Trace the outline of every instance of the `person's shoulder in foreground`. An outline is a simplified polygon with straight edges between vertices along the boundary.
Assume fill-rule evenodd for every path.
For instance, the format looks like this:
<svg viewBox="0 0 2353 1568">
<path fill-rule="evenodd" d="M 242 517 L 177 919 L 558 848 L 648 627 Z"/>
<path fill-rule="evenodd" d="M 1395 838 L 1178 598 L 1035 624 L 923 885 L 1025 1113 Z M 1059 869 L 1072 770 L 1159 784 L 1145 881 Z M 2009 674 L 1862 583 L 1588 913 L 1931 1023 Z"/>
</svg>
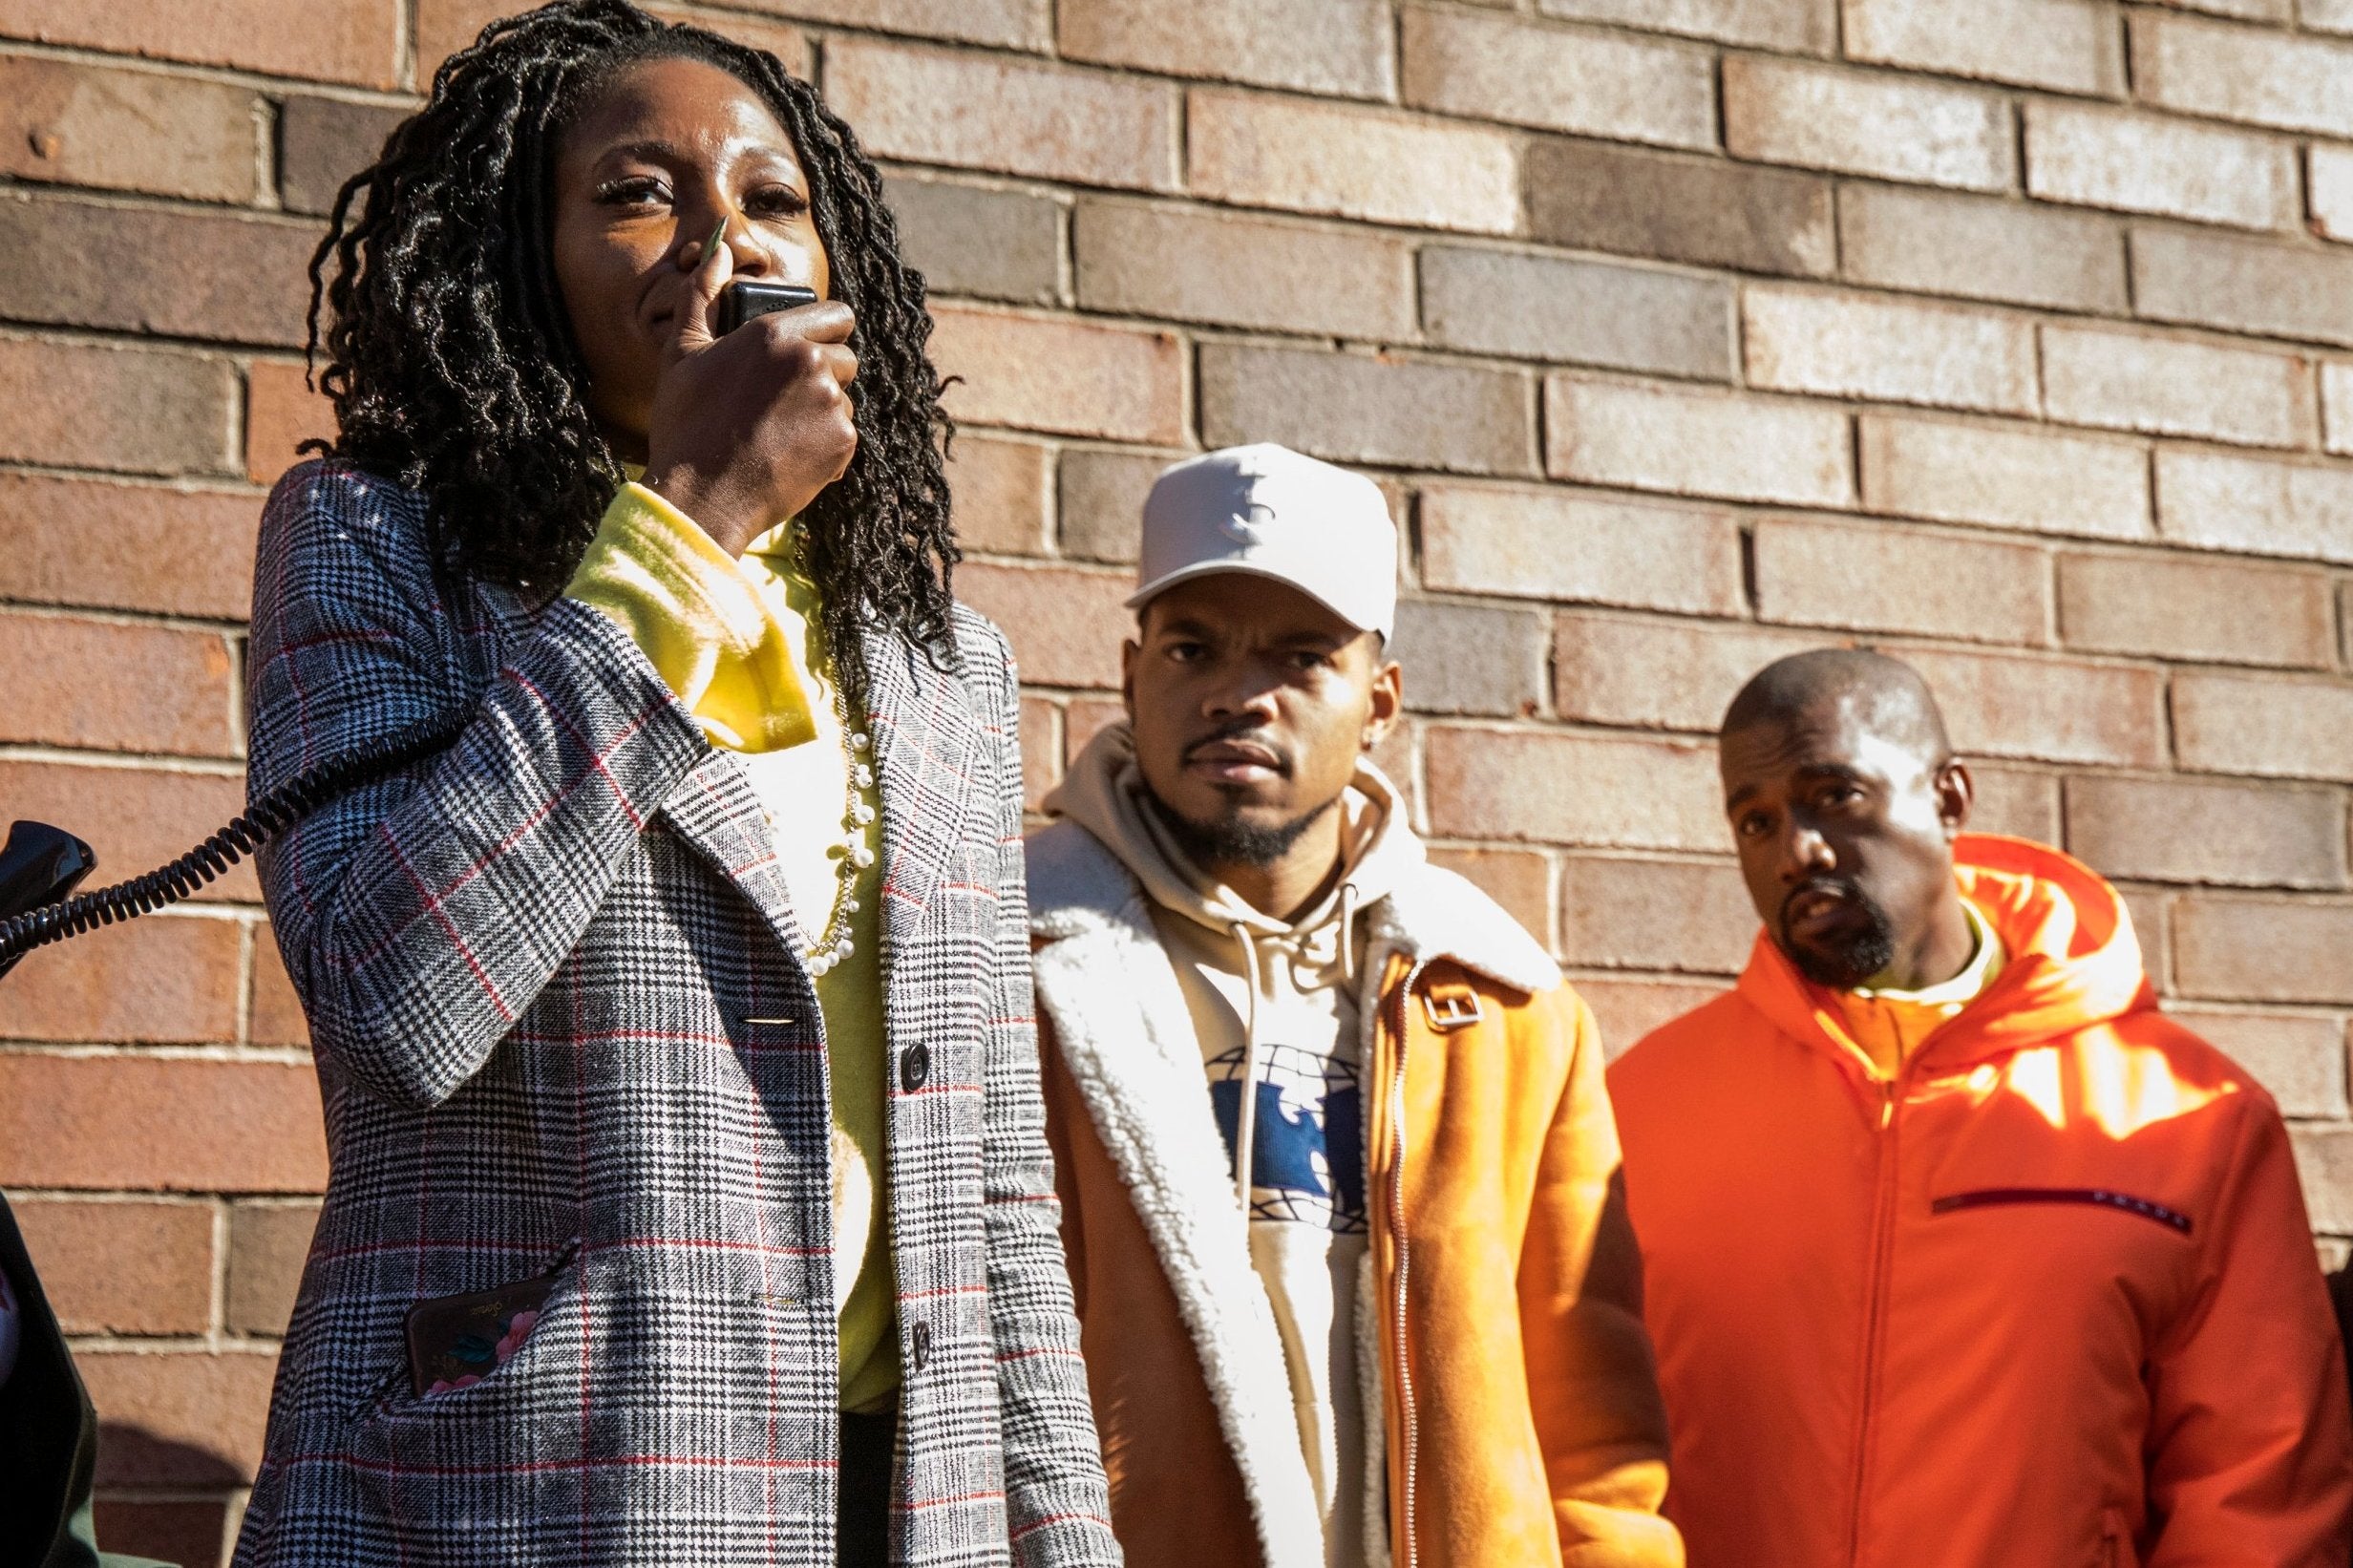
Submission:
<svg viewBox="0 0 2353 1568">
<path fill-rule="evenodd" d="M 1127 718 L 1095 735 L 1046 807 L 1058 819 L 1031 837 L 1030 889 L 1049 1115 L 1091 1388 L 1106 1446 L 1115 1530 L 1135 1568 L 1315 1567 L 1401 1557 L 1431 1567 L 1498 1563 L 1674 1564 L 1681 1549 L 1657 1514 L 1664 1434 L 1652 1362 L 1640 1326 L 1632 1246 L 1610 1193 L 1617 1154 L 1590 1017 L 1537 942 L 1469 881 L 1428 863 L 1400 794 L 1369 760 L 1397 714 L 1405 673 L 1388 655 L 1397 538 L 1370 481 L 1274 446 L 1214 453 L 1168 470 L 1146 505 L 1135 636 L 1123 652 Z"/>
<path fill-rule="evenodd" d="M 1650 1034 L 1611 1070 L 1646 1292 L 1675 1437 L 1669 1511 L 1700 1568 L 1798 1568 L 1853 1554 L 1932 1568 L 2068 1561 L 2342 1564 L 2353 1536 L 2353 1452 L 2342 1360 L 2286 1135 L 2275 1103 L 2244 1070 L 2157 1008 L 2123 900 L 2090 869 L 2042 844 L 1963 833 L 1974 792 L 1925 684 L 1896 660 L 1844 649 L 1791 657 L 1768 667 L 1732 702 L 1719 741 L 1727 816 L 1762 929 L 1736 987 Z"/>
</svg>

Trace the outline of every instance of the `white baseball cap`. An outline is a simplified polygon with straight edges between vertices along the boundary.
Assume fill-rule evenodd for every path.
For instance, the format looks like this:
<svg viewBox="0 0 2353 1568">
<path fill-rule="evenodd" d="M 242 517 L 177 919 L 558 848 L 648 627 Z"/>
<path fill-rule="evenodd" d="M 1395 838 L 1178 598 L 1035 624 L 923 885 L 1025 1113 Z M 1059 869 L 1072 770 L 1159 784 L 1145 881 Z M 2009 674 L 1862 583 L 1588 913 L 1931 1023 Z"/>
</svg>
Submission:
<svg viewBox="0 0 2353 1568">
<path fill-rule="evenodd" d="M 1355 627 L 1391 637 L 1395 618 L 1397 537 L 1382 493 L 1370 479 L 1270 442 L 1219 450 L 1172 466 L 1160 475 L 1145 501 L 1137 590 L 1125 604 L 1134 610 L 1175 584 L 1217 572 L 1244 572 L 1282 581 L 1314 599 Z"/>
</svg>

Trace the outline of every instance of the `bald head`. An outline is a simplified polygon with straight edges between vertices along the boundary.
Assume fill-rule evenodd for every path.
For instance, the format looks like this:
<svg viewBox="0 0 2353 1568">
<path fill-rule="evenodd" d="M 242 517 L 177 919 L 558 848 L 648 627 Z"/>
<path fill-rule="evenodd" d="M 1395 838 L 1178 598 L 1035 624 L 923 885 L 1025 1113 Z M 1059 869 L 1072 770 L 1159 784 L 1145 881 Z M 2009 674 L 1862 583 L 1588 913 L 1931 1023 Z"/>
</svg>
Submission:
<svg viewBox="0 0 2353 1568">
<path fill-rule="evenodd" d="M 1940 710 L 1924 679 L 1908 664 L 1865 648 L 1829 648 L 1792 654 L 1765 667 L 1743 687 L 1728 708 L 1720 731 L 1720 738 L 1758 726 L 1787 727 L 1820 710 L 1842 708 L 1855 726 L 1877 741 L 1901 748 L 1932 771 L 1953 755 Z"/>
<path fill-rule="evenodd" d="M 1938 705 L 1920 674 L 1900 661 L 1862 649 L 1810 651 L 1777 661 L 1755 675 L 1731 702 L 1720 732 L 1719 760 L 1728 815 L 1750 895 L 1771 936 L 1809 980 L 1839 988 L 1873 983 L 1907 989 L 1947 979 L 1967 961 L 1973 941 L 1953 878 L 1952 840 L 1966 820 L 1973 790 L 1965 767 L 1954 758 Z"/>
</svg>

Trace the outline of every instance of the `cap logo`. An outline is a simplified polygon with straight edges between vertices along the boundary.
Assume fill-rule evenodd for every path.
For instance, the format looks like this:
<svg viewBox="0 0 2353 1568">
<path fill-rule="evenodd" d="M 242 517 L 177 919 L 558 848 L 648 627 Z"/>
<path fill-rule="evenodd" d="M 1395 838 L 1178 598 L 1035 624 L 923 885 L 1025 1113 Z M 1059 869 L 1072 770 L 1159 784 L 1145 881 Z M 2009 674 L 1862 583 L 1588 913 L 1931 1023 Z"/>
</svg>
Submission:
<svg viewBox="0 0 2353 1568">
<path fill-rule="evenodd" d="M 1247 502 L 1238 511 L 1230 515 L 1220 525 L 1221 531 L 1236 541 L 1247 547 L 1261 547 L 1265 543 L 1264 530 L 1276 521 L 1277 516 L 1273 508 L 1261 502 Z"/>
</svg>

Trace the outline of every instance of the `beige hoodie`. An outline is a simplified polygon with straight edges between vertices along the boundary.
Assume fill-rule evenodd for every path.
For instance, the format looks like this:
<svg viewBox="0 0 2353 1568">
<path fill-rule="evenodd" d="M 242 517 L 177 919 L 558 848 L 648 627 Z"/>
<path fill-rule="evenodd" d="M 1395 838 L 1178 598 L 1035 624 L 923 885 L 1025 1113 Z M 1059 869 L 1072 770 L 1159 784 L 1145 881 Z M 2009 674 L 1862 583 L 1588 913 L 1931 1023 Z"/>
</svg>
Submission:
<svg viewBox="0 0 2353 1568">
<path fill-rule="evenodd" d="M 1343 871 L 1296 922 L 1270 917 L 1188 861 L 1146 796 L 1125 723 L 1099 731 L 1044 806 L 1049 815 L 1068 816 L 1110 849 L 1140 881 L 1189 1006 L 1216 1114 L 1236 1176 L 1236 1199 L 1249 1214 L 1252 1261 L 1282 1336 L 1302 1449 L 1322 1512 L 1328 1563 L 1362 1563 L 1366 1424 L 1356 1373 L 1355 1297 L 1367 1240 L 1360 1003 L 1366 940 L 1360 915 L 1425 857 L 1394 786 L 1366 761 L 1343 799 Z"/>
</svg>

